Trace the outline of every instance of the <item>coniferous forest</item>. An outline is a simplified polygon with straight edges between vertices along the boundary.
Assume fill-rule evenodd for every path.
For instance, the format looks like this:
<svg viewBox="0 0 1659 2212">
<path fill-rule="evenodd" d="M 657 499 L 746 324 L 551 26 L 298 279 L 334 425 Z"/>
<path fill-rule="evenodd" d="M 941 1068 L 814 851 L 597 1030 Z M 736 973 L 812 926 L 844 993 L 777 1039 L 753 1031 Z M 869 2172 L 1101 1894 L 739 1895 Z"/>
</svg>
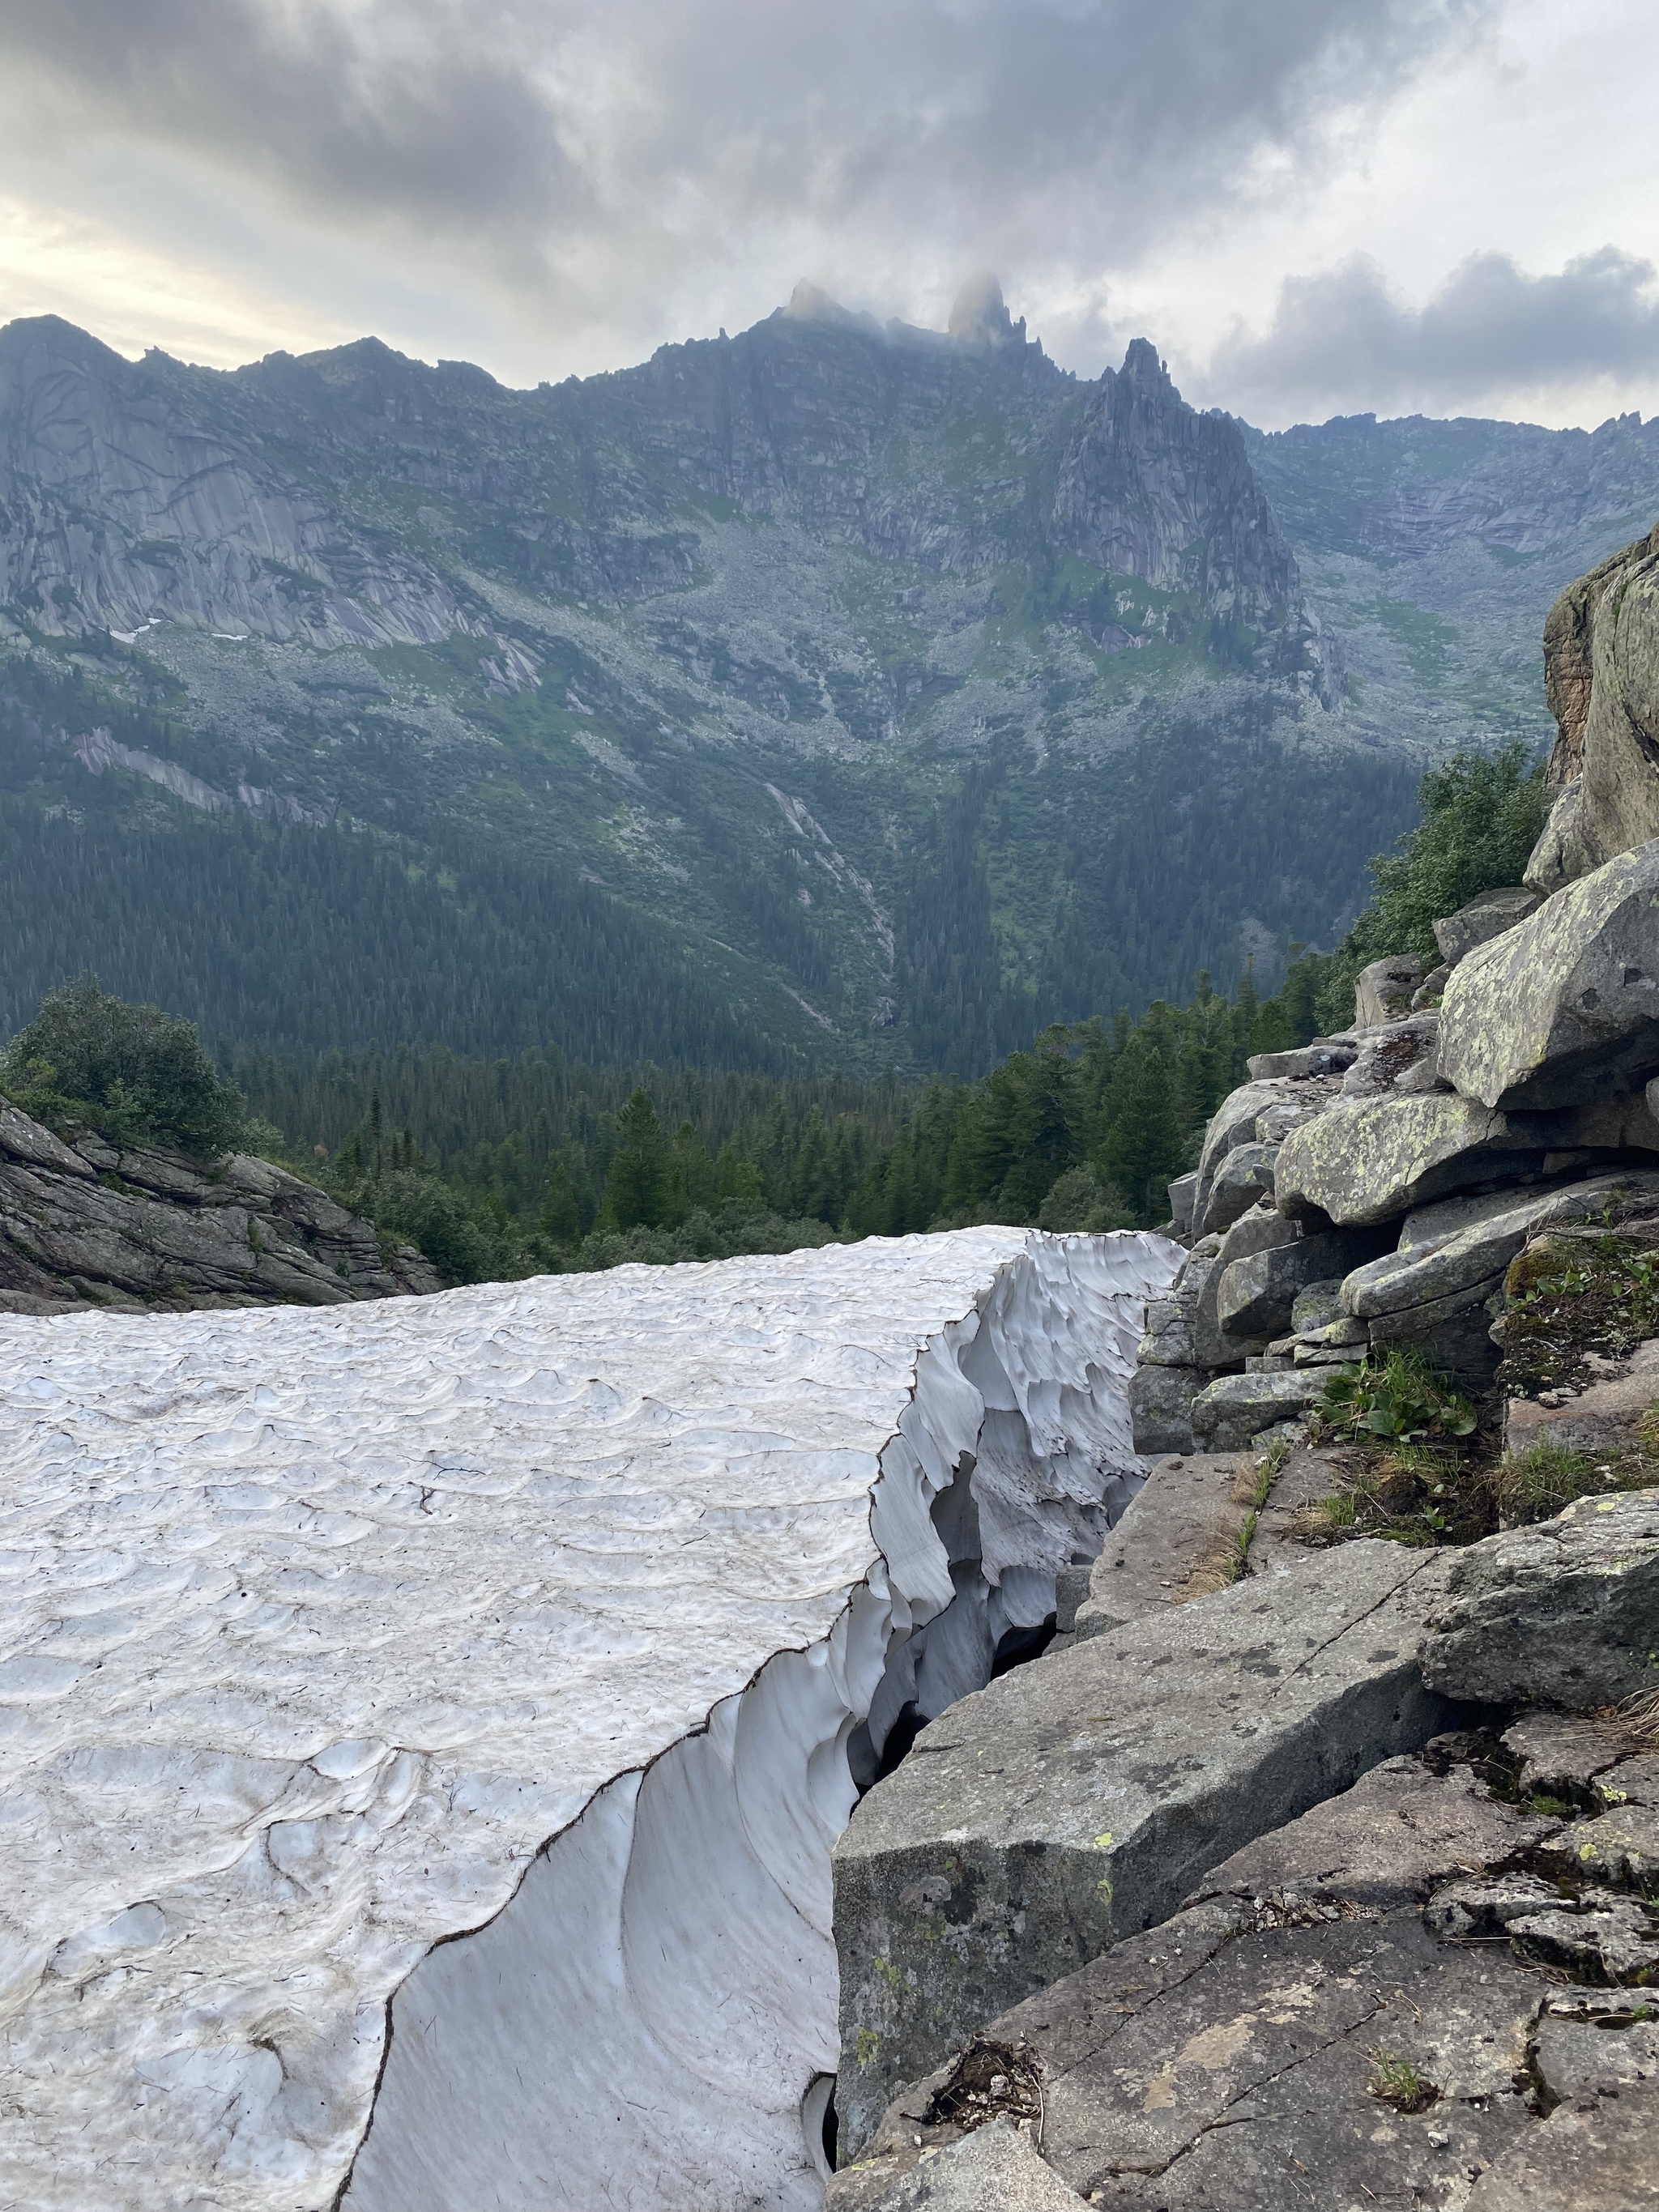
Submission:
<svg viewBox="0 0 1659 2212">
<path fill-rule="evenodd" d="M 592 1064 L 549 1046 L 491 1059 L 436 1047 L 304 1054 L 218 1043 L 214 1081 L 245 1116 L 240 1142 L 319 1181 L 389 1234 L 412 1240 L 455 1283 L 638 1261 L 666 1262 L 994 1222 L 1091 1232 L 1155 1224 L 1166 1214 L 1166 1184 L 1194 1163 L 1205 1122 L 1257 1052 L 1286 1049 L 1348 1021 L 1358 966 L 1386 952 L 1425 950 L 1431 921 L 1492 885 L 1515 880 L 1545 813 L 1541 775 L 1518 744 L 1496 755 L 1459 755 L 1423 779 L 1419 826 L 1371 865 L 1376 895 L 1334 953 L 1302 953 L 1273 995 L 1259 994 L 1249 966 L 1230 996 L 1201 975 L 1188 1002 L 1049 1025 L 978 1079 L 836 1074 L 793 1077 L 695 1066 L 687 1059 Z M 108 1121 L 108 1106 L 62 1096 L 64 1073 L 36 1058 L 44 1036 L 56 1054 L 92 1061 L 83 1032 L 161 1040 L 177 1061 L 178 1017 L 135 1021 L 118 995 L 82 982 L 48 995 L 49 1015 L 19 1034 L 0 1078 L 32 1112 Z M 143 1109 L 130 1079 L 118 1094 L 122 1114 Z M 623 956 L 599 935 L 596 965 Z"/>
</svg>

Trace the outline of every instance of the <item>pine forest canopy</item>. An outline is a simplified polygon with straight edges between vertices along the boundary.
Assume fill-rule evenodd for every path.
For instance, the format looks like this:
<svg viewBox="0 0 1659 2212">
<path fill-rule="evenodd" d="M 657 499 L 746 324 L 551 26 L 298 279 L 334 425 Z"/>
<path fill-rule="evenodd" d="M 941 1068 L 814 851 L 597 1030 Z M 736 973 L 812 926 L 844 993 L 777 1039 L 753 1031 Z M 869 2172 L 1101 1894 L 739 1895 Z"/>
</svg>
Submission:
<svg viewBox="0 0 1659 2212">
<path fill-rule="evenodd" d="M 436 1049 L 330 1055 L 307 1062 L 223 1046 L 216 1072 L 187 1024 L 152 1007 L 129 1008 L 84 976 L 58 989 L 0 1059 L 0 1080 L 43 1119 L 205 1150 L 250 1114 L 236 1140 L 313 1176 L 387 1232 L 416 1243 L 449 1281 L 484 1280 L 539 1271 L 787 1249 L 847 1237 L 900 1235 L 991 1221 L 1084 1231 L 1155 1225 L 1164 1215 L 1166 1183 L 1193 1164 L 1206 1121 L 1255 1052 L 1286 1049 L 1347 1021 L 1358 968 L 1381 954 L 1420 950 L 1428 918 L 1513 878 L 1547 812 L 1541 772 L 1516 744 L 1497 756 L 1461 755 L 1424 778 L 1422 823 L 1373 866 L 1378 892 L 1334 954 L 1303 953 L 1274 996 L 1261 999 L 1249 968 L 1231 1002 L 1202 977 L 1189 1004 L 1049 1028 L 976 1082 L 934 1079 L 926 1086 L 839 1076 L 791 1080 L 686 1067 L 583 1066 L 550 1048 L 487 1062 Z"/>
</svg>

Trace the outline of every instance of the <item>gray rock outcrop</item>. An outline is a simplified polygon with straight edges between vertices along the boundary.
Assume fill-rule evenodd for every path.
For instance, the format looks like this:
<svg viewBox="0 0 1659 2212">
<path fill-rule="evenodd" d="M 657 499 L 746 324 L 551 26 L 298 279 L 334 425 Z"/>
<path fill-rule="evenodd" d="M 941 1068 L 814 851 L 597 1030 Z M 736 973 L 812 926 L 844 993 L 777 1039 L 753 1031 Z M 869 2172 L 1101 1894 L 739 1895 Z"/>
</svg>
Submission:
<svg viewBox="0 0 1659 2212">
<path fill-rule="evenodd" d="M 154 1147 L 117 1147 L 90 1133 L 67 1143 L 6 1102 L 0 1100 L 0 1310 L 46 1315 L 89 1306 L 143 1312 L 155 1308 L 300 1303 L 320 1305 L 438 1291 L 441 1279 L 418 1252 L 386 1239 L 314 1186 L 258 1158 L 233 1153 L 210 1167 Z"/>
<path fill-rule="evenodd" d="M 1659 1064 L 1659 839 L 1614 859 L 1557 893 L 1530 917 L 1467 955 L 1448 983 L 1442 1012 L 1438 1057 L 1439 1074 L 1465 1097 L 1488 1107 L 1525 1111 L 1569 1107 L 1636 1086 Z"/>
<path fill-rule="evenodd" d="M 935 1720 L 903 1764 L 864 1798 L 836 1848 L 834 1921 L 842 1970 L 842 2062 L 836 2099 L 843 2142 L 855 2154 L 898 2085 L 924 2075 L 979 2023 L 1173 1909 L 1206 1864 L 1346 1786 L 1379 1759 L 1424 1742 L 1449 1709 L 1423 1686 L 1415 1651 L 1444 1584 L 1444 1562 L 1384 1544 L 1361 1543 L 1310 1559 L 1297 1569 L 1096 1635 L 1060 1656 L 1004 1677 Z"/>
<path fill-rule="evenodd" d="M 1557 600 L 1545 627 L 1546 693 L 1559 731 L 1546 775 L 1547 786 L 1560 795 L 1526 870 L 1527 885 L 1546 896 L 1659 834 L 1659 530 L 1577 579 Z"/>
<path fill-rule="evenodd" d="M 1553 1521 L 1500 1534 L 1451 1557 L 1445 1601 L 1423 1646 L 1423 1680 L 1440 1692 L 1499 1704 L 1525 1701 L 1587 1711 L 1659 1686 L 1659 1489 L 1581 1499 Z"/>
<path fill-rule="evenodd" d="M 896 2098 L 856 2166 L 831 2185 L 826 2212 L 900 2206 L 905 2182 L 946 2155 L 980 2118 L 963 2084 L 999 2063 L 1006 2109 L 1033 2081 L 1041 2086 L 1040 2156 L 1079 2197 L 1142 2212 L 1283 2212 L 1287 2206 L 1403 2202 L 1488 2203 L 1494 2212 L 1583 2212 L 1659 2203 L 1653 2051 L 1637 1990 L 1574 1985 L 1539 1956 L 1523 1908 L 1531 1877 L 1504 1871 L 1572 1838 L 1583 1825 L 1504 1801 L 1486 1785 L 1500 1749 L 1490 1738 L 1455 1734 L 1375 1767 L 1350 1790 L 1253 1842 L 1203 1877 L 1178 1913 L 979 2027 L 964 2052 Z M 1579 1925 L 1642 1911 L 1632 1893 L 1594 1888 L 1565 1906 L 1560 1917 Z M 1613 1796 L 1642 1765 L 1624 1744 L 1602 1762 L 1602 1787 Z M 1458 1898 L 1491 1899 L 1496 1914 L 1474 1942 Z"/>
<path fill-rule="evenodd" d="M 1454 969 L 1468 953 L 1529 917 L 1540 903 L 1539 894 L 1524 887 L 1505 887 L 1482 893 L 1449 916 L 1434 923 L 1434 932 L 1443 963 Z"/>
</svg>

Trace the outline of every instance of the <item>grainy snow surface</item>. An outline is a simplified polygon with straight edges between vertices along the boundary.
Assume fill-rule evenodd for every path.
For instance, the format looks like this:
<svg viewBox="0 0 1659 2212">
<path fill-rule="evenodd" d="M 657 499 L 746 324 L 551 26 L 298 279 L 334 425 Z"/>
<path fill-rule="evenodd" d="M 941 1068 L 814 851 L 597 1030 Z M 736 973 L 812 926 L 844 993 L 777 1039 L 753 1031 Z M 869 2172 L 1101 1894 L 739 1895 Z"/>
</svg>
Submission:
<svg viewBox="0 0 1659 2212">
<path fill-rule="evenodd" d="M 0 1322 L 0 2203 L 97 2212 L 296 2212 L 342 2201 L 355 2212 L 484 2212 L 484 2207 L 811 2208 L 821 2189 L 814 2132 L 837 2047 L 829 1851 L 854 1802 L 846 1746 L 861 1720 L 878 1739 L 907 1698 L 931 1711 L 981 1680 L 997 1634 L 1053 1609 L 1053 1575 L 1127 1500 L 1136 1478 L 1123 1402 L 1141 1307 L 1180 1255 L 1156 1237 L 1060 1237 L 991 1228 L 701 1267 L 625 1269 L 362 1306 Z"/>
</svg>

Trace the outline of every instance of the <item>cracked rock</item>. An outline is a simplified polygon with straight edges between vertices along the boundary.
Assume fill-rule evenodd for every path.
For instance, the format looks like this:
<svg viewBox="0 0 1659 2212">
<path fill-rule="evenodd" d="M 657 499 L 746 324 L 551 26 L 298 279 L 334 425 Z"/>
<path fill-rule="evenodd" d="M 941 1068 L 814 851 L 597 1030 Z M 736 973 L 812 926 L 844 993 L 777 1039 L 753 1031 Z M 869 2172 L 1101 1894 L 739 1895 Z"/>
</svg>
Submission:
<svg viewBox="0 0 1659 2212">
<path fill-rule="evenodd" d="M 1380 1542 L 1359 1542 L 1080 1642 L 1064 1654 L 1004 1677 L 933 1722 L 902 1765 L 866 1796 L 836 1848 L 835 1928 L 841 1966 L 842 2055 L 836 2101 L 843 2142 L 856 2155 L 898 2084 L 920 2076 L 1000 2007 L 1072 1972 L 1092 1954 L 1170 1911 L 1207 1865 L 1443 1727 L 1448 1707 L 1422 1691 L 1416 1657 L 1424 1619 L 1440 1601 L 1444 1562 Z M 902 1899 L 934 1883 L 927 1910 L 908 1910 Z"/>
</svg>

